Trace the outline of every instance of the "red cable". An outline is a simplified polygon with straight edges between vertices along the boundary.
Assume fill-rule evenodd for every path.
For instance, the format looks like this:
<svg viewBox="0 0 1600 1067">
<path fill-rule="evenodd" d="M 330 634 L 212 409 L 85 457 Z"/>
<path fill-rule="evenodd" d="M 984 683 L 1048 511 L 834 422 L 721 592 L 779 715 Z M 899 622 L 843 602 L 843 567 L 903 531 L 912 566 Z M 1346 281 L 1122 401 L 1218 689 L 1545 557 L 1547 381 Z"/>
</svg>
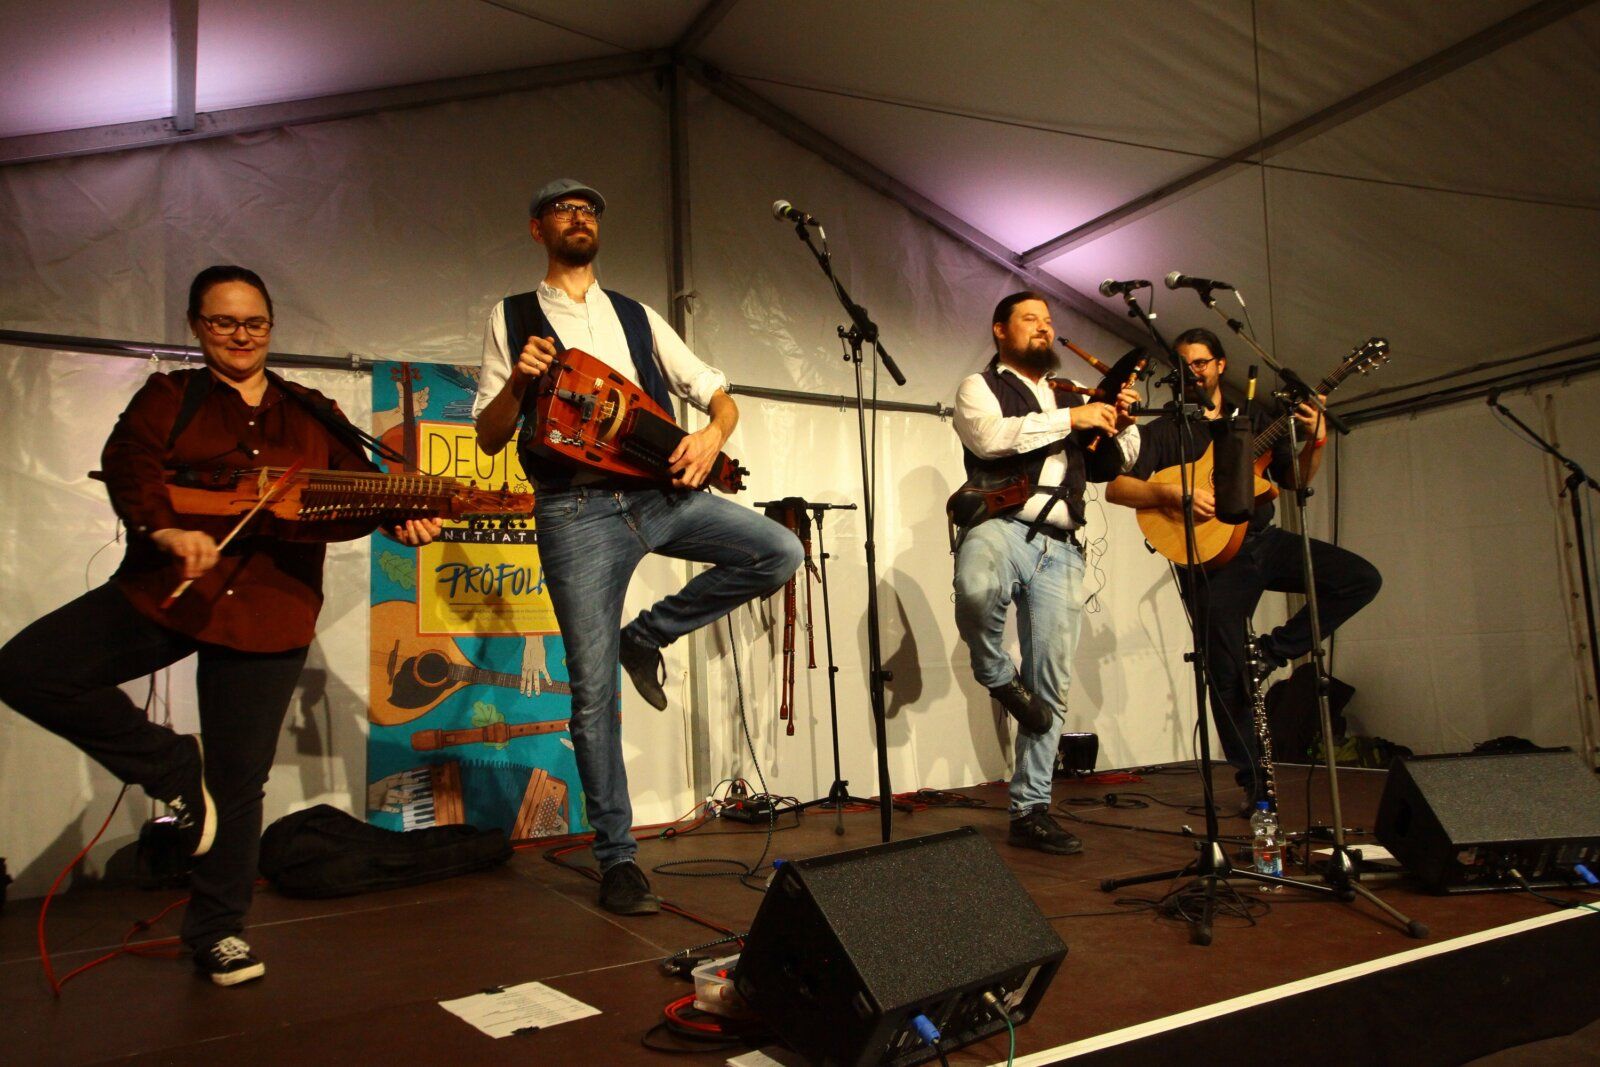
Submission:
<svg viewBox="0 0 1600 1067">
<path fill-rule="evenodd" d="M 682 1017 L 682 1009 L 692 1006 L 695 997 L 692 993 L 668 1003 L 663 1009 L 663 1014 L 666 1019 L 679 1026 L 705 1034 L 720 1036 L 724 1036 L 728 1033 L 718 1024 L 701 1020 L 693 1020 Z"/>
<path fill-rule="evenodd" d="M 61 883 L 101 838 L 119 807 L 128 788 L 124 784 L 101 826 L 92 839 L 57 876 L 51 885 L 41 904 L 37 924 L 37 934 L 42 966 L 46 980 L 54 996 L 59 997 L 65 978 L 60 983 L 56 980 L 47 945 L 46 932 L 46 921 L 49 907 Z"/>
</svg>

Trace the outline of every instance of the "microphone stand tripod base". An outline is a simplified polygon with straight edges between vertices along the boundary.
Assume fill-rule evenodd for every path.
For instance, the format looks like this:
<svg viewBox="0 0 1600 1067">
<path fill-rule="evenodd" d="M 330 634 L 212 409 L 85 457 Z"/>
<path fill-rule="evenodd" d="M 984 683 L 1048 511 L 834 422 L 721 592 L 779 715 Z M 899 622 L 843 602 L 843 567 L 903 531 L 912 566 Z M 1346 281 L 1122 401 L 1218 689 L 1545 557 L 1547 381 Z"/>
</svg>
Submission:
<svg viewBox="0 0 1600 1067">
<path fill-rule="evenodd" d="M 1195 843 L 1198 854 L 1195 860 L 1183 868 L 1101 881 L 1100 888 L 1103 892 L 1111 892 L 1123 887 L 1186 877 L 1201 888 L 1200 916 L 1190 921 L 1190 939 L 1195 945 L 1205 946 L 1211 944 L 1213 921 L 1216 910 L 1218 885 L 1226 885 L 1233 879 L 1243 879 L 1264 885 L 1290 887 L 1314 894 L 1338 895 L 1338 891 L 1330 886 L 1234 867 L 1219 840 L 1207 839 Z"/>
</svg>

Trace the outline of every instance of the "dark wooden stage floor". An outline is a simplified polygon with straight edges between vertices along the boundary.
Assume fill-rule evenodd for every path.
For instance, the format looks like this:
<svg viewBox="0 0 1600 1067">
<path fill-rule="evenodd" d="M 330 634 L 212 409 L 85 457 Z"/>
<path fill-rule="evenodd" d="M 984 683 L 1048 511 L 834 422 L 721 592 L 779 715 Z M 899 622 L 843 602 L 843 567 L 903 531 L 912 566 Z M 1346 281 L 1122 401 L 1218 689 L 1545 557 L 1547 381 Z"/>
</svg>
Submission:
<svg viewBox="0 0 1600 1067">
<path fill-rule="evenodd" d="M 264 980 L 226 991 L 192 977 L 186 961 L 122 958 L 84 974 L 52 1000 L 41 977 L 35 938 L 36 902 L 11 901 L 0 918 L 0 1058 L 6 1063 L 441 1063 L 638 1064 L 670 1061 L 639 1044 L 665 1004 L 688 990 L 657 969 L 663 957 L 716 936 L 672 914 L 623 921 L 596 908 L 593 883 L 551 863 L 529 848 L 499 870 L 412 889 L 323 902 L 290 900 L 262 891 L 247 936 L 269 967 Z M 1185 926 L 1147 910 L 1118 909 L 1096 886 L 1104 877 L 1185 863 L 1193 847 L 1182 838 L 1094 826 L 1075 826 L 1087 848 L 1082 856 L 1057 858 L 1006 846 L 1004 811 L 935 806 L 893 818 L 897 838 L 972 824 L 985 834 L 1070 947 L 1068 958 L 1033 1021 L 1018 1029 L 1018 1062 L 1051 1063 L 1063 1053 L 1023 1061 L 1026 1055 L 1075 1043 L 1088 1062 L 1168 1062 L 1149 1052 L 1119 1060 L 1084 1044 L 1099 1035 L 1557 911 L 1517 892 L 1434 897 L 1399 884 L 1375 884 L 1378 894 L 1432 929 L 1429 941 L 1410 940 L 1371 905 L 1317 901 L 1291 890 L 1264 895 L 1240 882 L 1244 896 L 1268 899 L 1271 910 L 1253 922 L 1221 918 L 1211 947 L 1190 945 Z M 51 909 L 50 944 L 59 974 L 118 944 L 132 921 L 157 913 L 174 895 L 98 888 L 63 896 Z M 524 1036 L 490 1040 L 436 1005 L 438 1001 L 537 979 L 600 1009 L 599 1015 Z M 1281 1047 L 1261 1049 L 1246 1025 L 1236 1028 L 1233 1062 L 1442 1062 L 1457 1054 L 1414 1055 L 1429 1018 L 1377 1048 L 1345 1048 L 1346 1055 L 1306 1054 L 1349 1030 L 1348 1019 L 1328 1011 L 1281 1030 Z M 737 930 L 747 929 L 761 898 L 731 878 L 656 877 L 658 892 L 688 909 Z M 833 815 L 816 811 L 773 838 L 773 856 L 798 859 L 878 841 L 876 813 L 847 814 L 845 836 L 835 837 Z M 671 841 L 646 839 L 640 858 L 647 865 L 720 855 L 754 861 L 763 846 L 760 829 L 712 836 L 717 824 Z M 1198 802 L 1200 777 L 1187 767 L 1121 785 L 1058 783 L 1056 801 L 1143 792 L 1175 804 Z M 1178 808 L 1152 803 L 1141 809 L 1073 808 L 1087 818 L 1168 830 L 1202 821 Z M 1383 775 L 1357 772 L 1342 776 L 1347 823 L 1370 827 Z M 1005 1062 L 1003 1038 L 950 1055 L 956 1065 Z M 1287 823 L 1301 824 L 1304 769 L 1287 772 Z M 1543 928 L 1560 932 L 1600 930 L 1600 916 L 1585 915 Z M 1509 1035 L 1476 1039 L 1472 1056 L 1529 1039 Z M 1409 995 L 1404 984 L 1374 994 L 1390 1014 Z M 991 805 L 1004 805 L 1004 789 L 990 784 L 965 791 Z M 1223 810 L 1233 810 L 1239 793 L 1219 788 Z M 1121 894 L 1154 897 L 1165 887 L 1146 885 Z M 703 1053 L 687 1062 L 721 1063 L 728 1053 Z M 1493 974 L 1446 979 L 1494 986 Z M 1227 818 L 1224 833 L 1245 834 L 1244 820 Z M 1600 1018 L 1600 984 L 1585 991 Z M 172 933 L 170 917 L 147 937 Z M 1319 775 L 1315 809 L 1326 807 Z"/>
</svg>

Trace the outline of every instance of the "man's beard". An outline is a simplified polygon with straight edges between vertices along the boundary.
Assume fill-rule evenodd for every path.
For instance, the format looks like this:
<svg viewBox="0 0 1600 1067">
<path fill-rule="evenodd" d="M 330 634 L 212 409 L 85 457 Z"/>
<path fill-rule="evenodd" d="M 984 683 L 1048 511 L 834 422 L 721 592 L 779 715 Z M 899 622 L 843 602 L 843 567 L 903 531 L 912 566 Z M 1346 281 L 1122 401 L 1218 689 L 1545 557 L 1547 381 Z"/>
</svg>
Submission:
<svg viewBox="0 0 1600 1067">
<path fill-rule="evenodd" d="M 1022 349 L 1008 353 L 1011 362 L 1029 371 L 1040 374 L 1048 374 L 1058 370 L 1061 364 L 1060 357 L 1047 345 L 1038 348 L 1030 344 Z"/>
<path fill-rule="evenodd" d="M 563 234 L 552 248 L 553 256 L 565 266 L 579 267 L 587 266 L 595 260 L 599 251 L 599 237 L 590 230 L 576 232 Z M 579 244 L 574 240 L 580 232 L 591 238 L 587 244 Z"/>
</svg>

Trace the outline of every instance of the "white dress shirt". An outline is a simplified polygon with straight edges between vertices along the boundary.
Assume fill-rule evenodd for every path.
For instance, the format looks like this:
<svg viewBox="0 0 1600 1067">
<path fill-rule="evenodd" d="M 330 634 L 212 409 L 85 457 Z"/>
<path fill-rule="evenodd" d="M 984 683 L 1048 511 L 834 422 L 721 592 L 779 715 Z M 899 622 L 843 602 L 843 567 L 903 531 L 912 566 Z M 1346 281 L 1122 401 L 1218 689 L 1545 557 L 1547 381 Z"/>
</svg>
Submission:
<svg viewBox="0 0 1600 1067">
<path fill-rule="evenodd" d="M 611 301 L 598 283 L 592 284 L 581 301 L 571 299 L 564 291 L 541 281 L 536 293 L 539 304 L 563 346 L 584 350 L 637 384 L 638 377 L 623 328 Z M 727 387 L 726 375 L 701 361 L 657 312 L 645 305 L 646 315 L 651 327 L 656 362 L 671 392 L 706 411 L 715 392 Z M 495 303 L 486 330 L 478 389 L 473 408 L 474 420 L 504 387 L 517 355 L 508 351 L 503 301 Z"/>
<path fill-rule="evenodd" d="M 964 446 L 982 459 L 990 459 L 1030 452 L 1064 438 L 1071 432 L 1070 408 L 1057 406 L 1057 393 L 1044 377 L 1036 382 L 1001 363 L 999 372 L 1011 375 L 1036 398 L 1042 411 L 1018 417 L 1004 417 L 998 397 L 980 372 L 968 376 L 959 387 L 955 403 L 954 426 Z M 1035 519 L 1067 474 L 1067 461 L 1063 452 L 1059 451 L 1045 457 L 1039 478 L 1040 487 L 1015 517 L 1030 522 Z M 1126 473 L 1137 457 L 1140 446 L 1138 426 L 1134 424 L 1117 434 L 1115 440 L 1122 453 L 1122 470 Z M 1074 526 L 1065 499 L 1050 510 L 1044 524 L 1068 530 Z"/>
</svg>

